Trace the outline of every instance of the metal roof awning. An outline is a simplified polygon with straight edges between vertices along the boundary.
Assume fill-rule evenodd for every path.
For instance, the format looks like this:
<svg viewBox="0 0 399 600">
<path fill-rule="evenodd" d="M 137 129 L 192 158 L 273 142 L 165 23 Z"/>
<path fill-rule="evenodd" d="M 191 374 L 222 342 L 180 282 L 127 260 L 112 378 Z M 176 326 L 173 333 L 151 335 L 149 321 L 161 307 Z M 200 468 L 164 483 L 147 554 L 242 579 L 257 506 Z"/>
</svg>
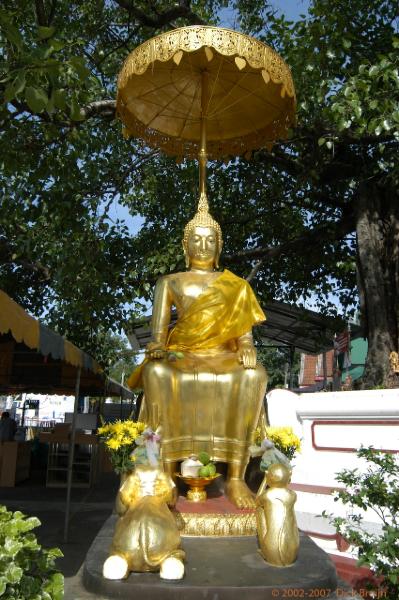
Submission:
<svg viewBox="0 0 399 600">
<path fill-rule="evenodd" d="M 318 354 L 329 351 L 333 348 L 334 335 L 346 329 L 347 323 L 341 318 L 328 317 L 312 310 L 279 302 L 272 302 L 261 305 L 268 319 L 256 328 L 258 335 L 265 344 L 272 345 L 290 346 L 308 354 Z M 360 327 L 351 325 L 352 337 L 360 336 Z"/>
<path fill-rule="evenodd" d="M 271 345 L 292 347 L 309 354 L 317 354 L 328 351 L 333 348 L 334 335 L 344 330 L 347 325 L 343 319 L 339 318 L 328 317 L 314 311 L 279 302 L 272 302 L 261 305 L 266 315 L 267 320 L 255 328 L 256 337 L 266 344 Z M 131 327 L 127 334 L 132 349 L 138 352 L 146 347 L 151 340 L 151 315 L 131 323 Z M 356 326 L 351 326 L 352 338 L 360 336 L 360 328 Z M 177 320 L 176 311 L 172 311 L 171 328 Z"/>
</svg>

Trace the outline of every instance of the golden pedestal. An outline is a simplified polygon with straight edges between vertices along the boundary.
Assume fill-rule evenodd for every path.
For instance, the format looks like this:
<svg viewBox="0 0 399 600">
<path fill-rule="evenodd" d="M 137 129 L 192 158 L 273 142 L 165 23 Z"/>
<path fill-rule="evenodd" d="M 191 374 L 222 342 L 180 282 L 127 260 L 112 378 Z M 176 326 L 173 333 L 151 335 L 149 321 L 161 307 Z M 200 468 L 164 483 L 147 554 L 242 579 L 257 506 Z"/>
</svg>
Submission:
<svg viewBox="0 0 399 600">
<path fill-rule="evenodd" d="M 186 537 L 225 537 L 256 536 L 256 524 L 255 509 L 237 509 L 225 496 L 221 495 L 216 497 L 211 497 L 204 501 L 199 501 L 193 502 L 188 499 L 181 496 L 179 498 L 174 511 L 175 518 L 182 536 Z"/>
</svg>

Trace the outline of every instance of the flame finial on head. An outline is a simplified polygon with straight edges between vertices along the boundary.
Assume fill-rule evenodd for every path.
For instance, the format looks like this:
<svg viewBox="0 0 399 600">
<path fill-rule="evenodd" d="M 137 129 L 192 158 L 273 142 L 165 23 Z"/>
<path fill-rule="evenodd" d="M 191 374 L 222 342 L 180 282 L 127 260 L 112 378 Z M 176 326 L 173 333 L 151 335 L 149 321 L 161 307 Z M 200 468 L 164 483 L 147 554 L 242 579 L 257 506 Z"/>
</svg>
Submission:
<svg viewBox="0 0 399 600">
<path fill-rule="evenodd" d="M 217 238 L 219 253 L 223 244 L 221 228 L 218 222 L 213 218 L 209 212 L 209 206 L 207 197 L 204 192 L 200 197 L 196 214 L 187 224 L 184 229 L 183 241 L 183 245 L 185 249 L 187 248 L 188 240 L 190 234 L 194 229 L 196 227 L 211 227 L 215 230 Z"/>
</svg>

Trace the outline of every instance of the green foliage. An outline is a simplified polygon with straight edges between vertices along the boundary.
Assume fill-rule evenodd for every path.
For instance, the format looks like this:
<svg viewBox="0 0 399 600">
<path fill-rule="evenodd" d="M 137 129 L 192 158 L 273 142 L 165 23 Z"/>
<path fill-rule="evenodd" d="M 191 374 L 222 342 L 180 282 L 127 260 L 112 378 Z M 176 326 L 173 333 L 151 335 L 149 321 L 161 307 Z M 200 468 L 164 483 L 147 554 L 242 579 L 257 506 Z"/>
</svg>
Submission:
<svg viewBox="0 0 399 600">
<path fill-rule="evenodd" d="M 35 517 L 27 517 L 19 511 L 13 513 L 7 510 L 5 506 L 0 506 L 0 597 L 5 600 L 62 600 L 64 593 L 64 577 L 56 570 L 55 563 L 56 559 L 63 556 L 59 548 L 44 549 L 39 545 L 32 530 L 40 525 L 40 521 Z"/>
<path fill-rule="evenodd" d="M 265 366 L 268 376 L 268 390 L 283 386 L 290 383 L 288 380 L 289 374 L 290 348 L 275 348 L 262 345 L 257 345 L 257 352 L 258 360 Z M 297 384 L 300 367 L 300 353 L 295 351 L 292 368 L 294 379 L 294 385 Z"/>
<path fill-rule="evenodd" d="M 128 200 L 132 186 L 139 185 L 139 166 L 152 155 L 137 141 L 126 143 L 122 137 L 120 124 L 113 118 L 116 76 L 128 51 L 157 31 L 157 27 L 141 25 L 148 18 L 156 19 L 171 6 L 161 3 L 151 11 L 145 2 L 135 4 L 136 15 L 115 3 L 83 2 L 33 3 L 23 0 L 17 3 L 5 0 L 0 13 L 0 287 L 46 323 L 96 357 L 107 367 L 115 361 L 110 332 L 118 335 L 128 318 L 139 314 L 157 276 L 175 268 L 178 261 L 182 262 L 182 251 L 163 250 L 154 256 L 152 240 L 133 240 L 124 222 L 114 215 L 119 199 Z M 193 8 L 205 16 L 208 9 L 204 2 L 198 2 Z M 91 103 L 106 101 L 102 110 L 90 109 Z M 184 6 L 181 17 L 176 17 L 176 24 L 184 24 Z M 170 27 L 167 19 L 162 27 Z"/>
<path fill-rule="evenodd" d="M 357 469 L 353 470 L 344 470 L 337 474 L 336 480 L 345 486 L 344 490 L 335 493 L 335 501 L 339 500 L 351 509 L 347 517 L 336 517 L 332 521 L 339 533 L 356 548 L 360 565 L 366 565 L 379 577 L 383 578 L 382 587 L 386 587 L 387 593 L 384 597 L 390 600 L 397 600 L 399 592 L 399 461 L 396 455 L 378 451 L 371 447 L 366 448 L 362 447 L 357 453 L 358 457 L 366 461 L 367 468 L 362 472 Z M 381 529 L 380 533 L 373 533 L 363 528 L 364 516 L 361 511 L 365 511 L 371 509 L 380 519 Z"/>
<path fill-rule="evenodd" d="M 108 359 L 108 373 L 111 378 L 118 382 L 125 382 L 128 377 L 134 369 L 136 364 L 136 354 L 128 345 L 127 340 L 117 335 L 112 335 L 108 334 L 101 339 L 103 339 L 103 343 L 102 347 L 106 349 L 102 354 L 100 350 L 97 354 L 104 365 Z"/>
</svg>

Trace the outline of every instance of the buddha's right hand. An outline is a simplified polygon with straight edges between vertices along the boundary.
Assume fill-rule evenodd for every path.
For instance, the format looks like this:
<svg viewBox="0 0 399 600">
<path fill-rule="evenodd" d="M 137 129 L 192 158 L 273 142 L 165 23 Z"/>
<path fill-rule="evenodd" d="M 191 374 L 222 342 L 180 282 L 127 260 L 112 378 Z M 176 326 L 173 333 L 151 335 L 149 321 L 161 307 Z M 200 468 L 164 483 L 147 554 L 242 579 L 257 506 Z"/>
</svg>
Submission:
<svg viewBox="0 0 399 600">
<path fill-rule="evenodd" d="M 156 359 L 161 359 L 165 357 L 166 351 L 165 347 L 162 343 L 156 342 L 151 342 L 147 344 L 147 345 L 145 353 L 147 358 L 151 360 Z"/>
</svg>

